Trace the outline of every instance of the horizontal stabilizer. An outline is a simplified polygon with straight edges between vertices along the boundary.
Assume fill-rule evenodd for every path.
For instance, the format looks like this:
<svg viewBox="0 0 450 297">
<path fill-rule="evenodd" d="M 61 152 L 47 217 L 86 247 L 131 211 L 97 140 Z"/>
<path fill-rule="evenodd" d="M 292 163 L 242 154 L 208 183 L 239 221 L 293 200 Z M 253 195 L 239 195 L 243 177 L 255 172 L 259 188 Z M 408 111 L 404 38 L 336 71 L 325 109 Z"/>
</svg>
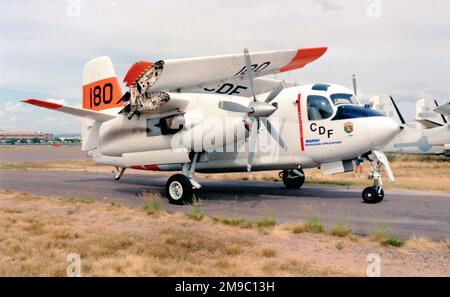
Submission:
<svg viewBox="0 0 450 297">
<path fill-rule="evenodd" d="M 100 122 L 104 122 L 116 117 L 115 115 L 107 114 L 99 111 L 95 111 L 77 107 L 65 105 L 53 102 L 35 99 L 26 99 L 21 101 L 22 102 L 57 111 L 93 120 Z"/>
</svg>

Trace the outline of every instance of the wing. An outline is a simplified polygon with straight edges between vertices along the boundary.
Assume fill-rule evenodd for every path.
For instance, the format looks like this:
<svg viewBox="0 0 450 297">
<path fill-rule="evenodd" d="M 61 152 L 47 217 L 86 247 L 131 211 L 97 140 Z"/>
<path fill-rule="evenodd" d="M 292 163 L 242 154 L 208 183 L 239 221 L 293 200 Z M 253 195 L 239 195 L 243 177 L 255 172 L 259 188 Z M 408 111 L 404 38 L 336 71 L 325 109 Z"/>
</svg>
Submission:
<svg viewBox="0 0 450 297">
<path fill-rule="evenodd" d="M 181 59 L 159 61 L 155 63 L 143 61 L 136 63 L 130 68 L 125 77 L 124 81 L 128 87 L 136 83 L 148 90 L 155 91 L 161 90 L 168 91 L 184 91 L 195 89 L 203 89 L 215 84 L 220 84 L 231 80 L 242 81 L 247 79 L 244 54 L 236 54 L 234 55 L 228 55 Z M 257 77 L 298 69 L 303 67 L 307 64 L 314 61 L 323 55 L 327 49 L 326 47 L 277 51 L 257 52 L 250 54 L 254 76 Z"/>
<path fill-rule="evenodd" d="M 442 124 L 438 123 L 428 119 L 416 119 L 415 121 L 422 125 L 424 127 L 422 128 L 429 129 L 434 128 L 442 126 Z"/>
<path fill-rule="evenodd" d="M 35 99 L 25 99 L 27 100 L 22 100 L 22 102 L 57 111 L 77 116 L 85 118 L 94 120 L 100 122 L 104 122 L 109 120 L 115 118 L 115 115 L 107 114 L 99 111 L 95 111 L 77 107 L 65 105 L 47 101 Z"/>
<path fill-rule="evenodd" d="M 186 90 L 186 92 L 198 93 L 213 94 L 218 94 L 235 96 L 248 97 L 252 96 L 249 85 L 249 80 L 233 79 L 221 83 L 209 85 L 202 88 L 197 88 Z M 265 78 L 256 78 L 254 81 L 254 89 L 256 95 L 265 93 L 270 92 L 276 87 L 277 87 L 282 80 Z M 295 83 L 291 82 L 285 82 L 285 87 L 295 86 Z"/>
<path fill-rule="evenodd" d="M 384 95 L 382 96 L 375 96 L 370 99 L 369 104 L 370 105 L 371 105 L 373 109 L 382 113 L 390 117 L 399 124 L 401 125 L 405 124 L 405 121 L 396 104 L 392 96 Z"/>
</svg>

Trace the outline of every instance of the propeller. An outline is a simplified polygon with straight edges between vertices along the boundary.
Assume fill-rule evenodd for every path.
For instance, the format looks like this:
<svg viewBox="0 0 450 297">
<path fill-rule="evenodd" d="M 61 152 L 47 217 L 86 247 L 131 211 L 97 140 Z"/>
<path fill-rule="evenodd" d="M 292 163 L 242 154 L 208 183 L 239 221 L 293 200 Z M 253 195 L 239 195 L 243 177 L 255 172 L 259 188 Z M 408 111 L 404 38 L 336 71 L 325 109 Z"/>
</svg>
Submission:
<svg viewBox="0 0 450 297">
<path fill-rule="evenodd" d="M 247 106 L 231 101 L 220 101 L 218 107 L 224 110 L 234 112 L 246 113 L 250 119 L 251 123 L 251 127 L 249 135 L 249 148 L 247 164 L 247 171 L 251 171 L 255 151 L 256 147 L 257 135 L 261 123 L 265 126 L 267 130 L 278 144 L 284 149 L 286 148 L 286 144 L 280 137 L 279 133 L 272 125 L 268 118 L 271 115 L 278 109 L 278 105 L 275 103 L 270 104 L 280 93 L 284 88 L 284 81 L 280 82 L 267 96 L 264 101 L 258 101 L 255 94 L 254 85 L 254 75 L 251 60 L 248 49 L 244 49 L 244 56 L 246 68 L 246 72 L 249 80 L 249 85 L 253 101 Z"/>
</svg>

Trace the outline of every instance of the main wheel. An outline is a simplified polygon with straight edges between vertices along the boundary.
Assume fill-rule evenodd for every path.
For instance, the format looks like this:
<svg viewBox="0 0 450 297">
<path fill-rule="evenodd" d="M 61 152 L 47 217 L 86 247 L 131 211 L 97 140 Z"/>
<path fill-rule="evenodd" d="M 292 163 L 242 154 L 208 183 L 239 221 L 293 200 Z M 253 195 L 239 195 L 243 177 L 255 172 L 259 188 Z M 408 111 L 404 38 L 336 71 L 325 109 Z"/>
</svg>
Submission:
<svg viewBox="0 0 450 297">
<path fill-rule="evenodd" d="M 186 204 L 192 202 L 193 192 L 192 184 L 189 179 L 189 178 L 182 174 L 175 174 L 169 178 L 166 184 L 166 195 L 168 199 L 171 204 L 179 204 L 177 205 Z"/>
<path fill-rule="evenodd" d="M 382 189 L 381 188 L 379 193 L 377 188 L 372 186 L 373 187 L 368 187 L 363 190 L 362 194 L 362 198 L 365 203 L 372 204 L 378 203 L 382 201 L 384 197 L 384 190 Z"/>
<path fill-rule="evenodd" d="M 303 176 L 300 176 L 296 174 L 290 170 L 284 170 L 282 174 L 282 176 L 283 182 L 286 187 L 290 189 L 299 189 L 303 185 L 305 181 L 305 177 L 304 173 L 302 169 L 297 170 L 303 174 Z"/>
</svg>

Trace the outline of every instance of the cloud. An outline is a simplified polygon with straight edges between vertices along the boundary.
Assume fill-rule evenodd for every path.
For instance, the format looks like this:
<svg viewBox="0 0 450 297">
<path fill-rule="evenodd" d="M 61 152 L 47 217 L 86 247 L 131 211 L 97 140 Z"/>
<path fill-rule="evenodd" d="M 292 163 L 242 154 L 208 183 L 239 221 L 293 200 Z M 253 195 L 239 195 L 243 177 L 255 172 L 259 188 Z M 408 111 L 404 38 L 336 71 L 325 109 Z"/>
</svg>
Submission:
<svg viewBox="0 0 450 297">
<path fill-rule="evenodd" d="M 435 98 L 440 102 L 448 100 L 449 86 L 448 72 L 450 62 L 450 20 L 448 16 L 450 5 L 449 1 L 414 2 L 403 0 L 382 2 L 379 18 L 370 17 L 367 12 L 370 1 L 332 0 L 287 1 L 250 0 L 206 1 L 202 0 L 128 1 L 94 1 L 81 0 L 81 8 L 79 17 L 72 18 L 67 15 L 69 1 L 24 1 L 8 1 L 2 4 L 2 17 L 0 21 L 0 67 L 1 71 L 0 90 L 9 89 L 28 92 L 31 96 L 46 95 L 37 98 L 64 98 L 68 104 L 75 105 L 81 103 L 81 81 L 83 65 L 87 60 L 100 55 L 110 55 L 121 80 L 131 64 L 137 61 L 199 56 L 241 52 L 245 46 L 254 51 L 327 45 L 330 49 L 324 57 L 301 70 L 278 76 L 296 81 L 300 84 L 321 81 L 351 86 L 351 74 L 356 73 L 361 94 L 392 94 L 400 101 L 410 102 L 404 106 L 413 115 L 414 101 L 424 95 Z M 43 116 L 44 112 L 32 110 L 32 117 Z M 8 96 L 8 100 L 25 98 Z M 99 17 L 99 11 L 107 17 Z"/>
<path fill-rule="evenodd" d="M 29 112 L 30 110 L 26 107 L 24 103 L 20 102 L 6 102 L 4 106 L 4 112 L 13 113 L 20 113 Z"/>
<path fill-rule="evenodd" d="M 330 11 L 345 10 L 346 8 L 347 7 L 337 3 L 337 1 L 323 0 L 315 0 L 314 2 L 320 5 L 324 12 L 325 11 Z"/>
</svg>

